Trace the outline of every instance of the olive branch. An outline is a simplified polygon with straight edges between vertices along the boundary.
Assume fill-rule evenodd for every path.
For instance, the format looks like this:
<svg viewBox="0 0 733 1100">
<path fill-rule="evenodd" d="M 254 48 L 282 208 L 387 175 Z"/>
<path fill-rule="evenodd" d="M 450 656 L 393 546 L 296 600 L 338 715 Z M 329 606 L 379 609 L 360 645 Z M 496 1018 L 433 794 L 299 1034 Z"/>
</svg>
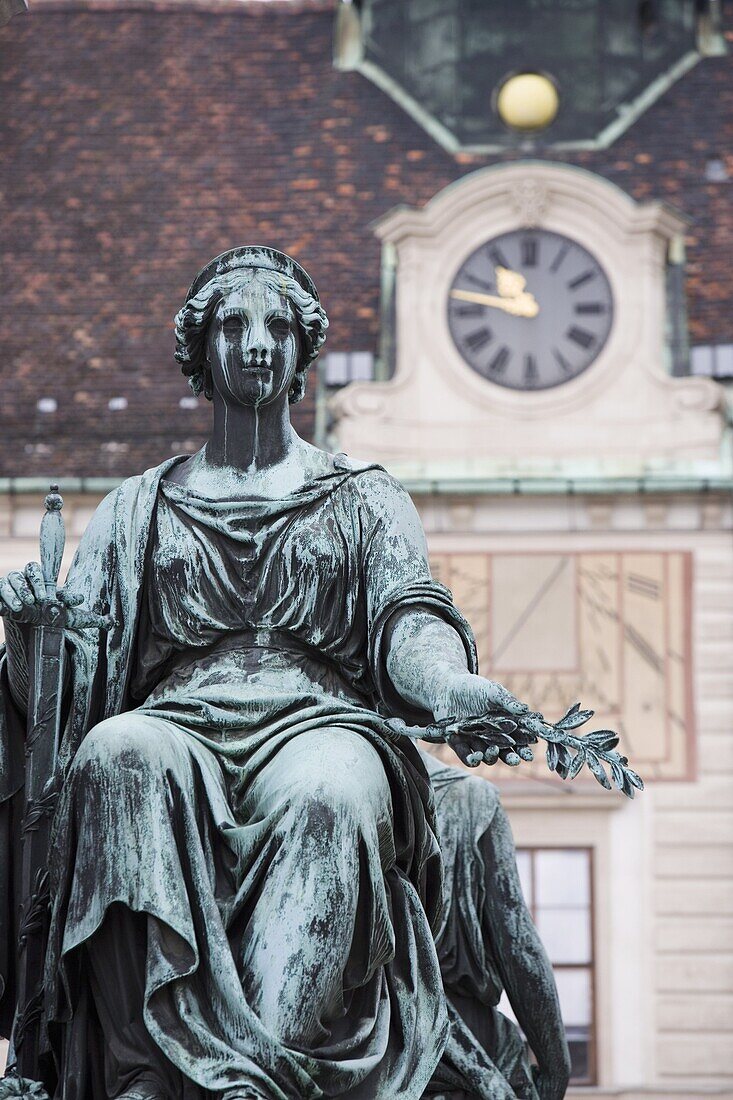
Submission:
<svg viewBox="0 0 733 1100">
<path fill-rule="evenodd" d="M 388 722 L 395 732 L 435 743 L 450 743 L 457 738 L 479 737 L 486 745 L 485 751 L 470 753 L 465 760 L 471 767 L 483 762 L 492 763 L 500 758 L 510 765 L 518 765 L 522 759 L 530 760 L 534 757 L 528 746 L 541 740 L 547 743 L 546 756 L 548 768 L 565 780 L 573 780 L 585 765 L 600 785 L 609 790 L 614 786 L 632 799 L 636 790 L 644 790 L 644 783 L 640 776 L 628 766 L 628 758 L 615 751 L 620 737 L 612 730 L 600 730 L 582 735 L 573 732 L 592 718 L 595 711 L 583 710 L 578 702 L 553 724 L 536 711 L 517 716 L 503 709 L 493 709 L 485 715 L 459 719 L 452 717 L 436 721 L 425 727 L 410 727 L 398 720 Z"/>
<path fill-rule="evenodd" d="M 577 736 L 571 732 L 583 725 L 593 717 L 595 711 L 582 709 L 577 702 L 556 724 L 549 723 L 539 714 L 528 715 L 532 731 L 547 742 L 546 757 L 549 770 L 557 773 L 562 779 L 573 780 L 586 765 L 600 785 L 609 790 L 613 788 L 604 764 L 609 768 L 614 786 L 630 798 L 634 797 L 635 790 L 643 791 L 644 783 L 640 776 L 628 766 L 628 758 L 615 751 L 620 737 L 612 730 L 600 730 Z M 518 718 L 518 728 L 527 728 L 526 719 Z"/>
</svg>

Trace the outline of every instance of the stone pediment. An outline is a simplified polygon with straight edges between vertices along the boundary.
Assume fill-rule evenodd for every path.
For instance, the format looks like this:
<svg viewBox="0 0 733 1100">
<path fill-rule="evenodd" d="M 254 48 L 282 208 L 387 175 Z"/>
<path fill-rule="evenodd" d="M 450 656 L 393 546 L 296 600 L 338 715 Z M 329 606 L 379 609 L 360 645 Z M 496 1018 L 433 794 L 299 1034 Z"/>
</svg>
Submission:
<svg viewBox="0 0 733 1100">
<path fill-rule="evenodd" d="M 708 379 L 670 376 L 666 343 L 666 265 L 671 244 L 686 228 L 682 217 L 660 202 L 638 203 L 604 179 L 579 169 L 549 163 L 523 162 L 480 170 L 445 188 L 422 209 L 398 208 L 377 223 L 376 234 L 396 255 L 395 371 L 390 381 L 354 383 L 338 393 L 332 402 L 339 447 L 354 455 L 382 461 L 406 475 L 507 476 L 609 474 L 633 476 L 654 473 L 718 473 L 724 424 L 722 387 Z M 613 320 L 606 340 L 590 367 L 563 384 L 543 389 L 511 389 L 473 371 L 451 337 L 448 318 L 451 286 L 462 264 L 481 244 L 513 231 L 530 228 L 567 237 L 598 260 L 607 278 L 613 298 Z"/>
</svg>

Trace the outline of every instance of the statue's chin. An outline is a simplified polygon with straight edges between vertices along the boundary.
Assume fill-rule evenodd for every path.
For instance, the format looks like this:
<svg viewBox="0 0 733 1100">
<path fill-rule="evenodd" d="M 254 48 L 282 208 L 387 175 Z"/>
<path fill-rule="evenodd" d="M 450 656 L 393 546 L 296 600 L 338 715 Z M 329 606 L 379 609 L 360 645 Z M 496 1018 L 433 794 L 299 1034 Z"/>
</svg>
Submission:
<svg viewBox="0 0 733 1100">
<path fill-rule="evenodd" d="M 258 405 L 272 397 L 274 388 L 274 380 L 273 371 L 269 368 L 245 368 L 230 387 L 231 397 L 236 403 L 244 405 Z"/>
</svg>

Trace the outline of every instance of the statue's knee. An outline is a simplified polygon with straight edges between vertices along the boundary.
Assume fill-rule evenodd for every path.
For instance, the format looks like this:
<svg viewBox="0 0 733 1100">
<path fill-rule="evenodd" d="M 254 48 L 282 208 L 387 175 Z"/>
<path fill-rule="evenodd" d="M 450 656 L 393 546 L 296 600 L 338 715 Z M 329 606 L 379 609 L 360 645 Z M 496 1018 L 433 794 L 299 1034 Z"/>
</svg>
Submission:
<svg viewBox="0 0 733 1100">
<path fill-rule="evenodd" d="M 325 817 L 330 813 L 356 822 L 371 821 L 389 811 L 390 801 L 389 787 L 384 768 L 377 752 L 365 738 L 348 730 L 335 729 L 323 731 L 323 742 L 319 747 L 323 753 L 324 764 L 315 775 L 309 775 L 304 797 L 311 807 L 320 808 Z"/>
<path fill-rule="evenodd" d="M 161 723 L 154 723 L 144 716 L 132 714 L 122 714 L 104 720 L 90 730 L 81 745 L 74 760 L 73 769 L 78 773 L 104 773 L 119 778 L 127 771 L 137 771 L 142 767 L 152 767 L 158 769 L 165 766 L 165 757 L 169 755 L 169 740 Z"/>
</svg>

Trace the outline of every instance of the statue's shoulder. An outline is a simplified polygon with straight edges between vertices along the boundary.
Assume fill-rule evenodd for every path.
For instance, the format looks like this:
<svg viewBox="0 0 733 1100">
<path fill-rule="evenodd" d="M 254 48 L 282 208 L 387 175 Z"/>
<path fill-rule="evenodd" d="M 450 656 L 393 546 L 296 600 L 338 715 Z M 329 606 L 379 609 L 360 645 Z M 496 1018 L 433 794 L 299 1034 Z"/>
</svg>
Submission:
<svg viewBox="0 0 733 1100">
<path fill-rule="evenodd" d="M 377 504 L 392 500 L 403 500 L 409 496 L 401 482 L 391 474 L 382 465 L 354 459 L 344 453 L 333 455 L 334 469 L 352 474 L 348 481 L 366 500 Z"/>
</svg>

